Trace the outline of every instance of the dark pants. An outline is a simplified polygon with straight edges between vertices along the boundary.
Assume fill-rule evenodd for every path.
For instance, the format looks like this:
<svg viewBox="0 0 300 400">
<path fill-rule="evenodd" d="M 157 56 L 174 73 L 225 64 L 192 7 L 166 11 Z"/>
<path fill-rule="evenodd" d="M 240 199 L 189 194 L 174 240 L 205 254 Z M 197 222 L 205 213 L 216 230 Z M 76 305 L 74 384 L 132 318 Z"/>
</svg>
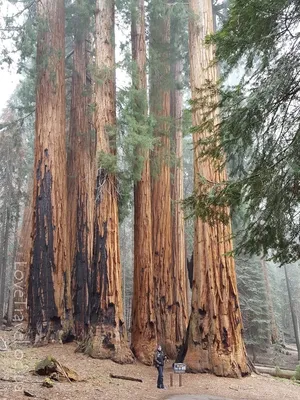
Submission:
<svg viewBox="0 0 300 400">
<path fill-rule="evenodd" d="M 157 368 L 158 372 L 157 387 L 158 388 L 164 389 L 162 388 L 164 388 L 163 379 L 163 366 L 158 366 Z"/>
</svg>

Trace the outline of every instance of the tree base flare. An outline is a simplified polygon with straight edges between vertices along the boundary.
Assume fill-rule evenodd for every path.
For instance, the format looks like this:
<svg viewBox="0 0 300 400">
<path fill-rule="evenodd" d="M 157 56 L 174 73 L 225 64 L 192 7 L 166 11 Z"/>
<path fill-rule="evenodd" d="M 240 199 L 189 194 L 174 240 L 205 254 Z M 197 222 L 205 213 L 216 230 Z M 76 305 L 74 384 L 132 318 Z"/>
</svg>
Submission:
<svg viewBox="0 0 300 400">
<path fill-rule="evenodd" d="M 121 364 L 129 364 L 133 363 L 134 357 L 125 338 L 121 336 L 118 329 L 110 326 L 101 325 L 96 327 L 92 328 L 88 337 L 81 348 L 84 352 L 93 358 L 102 359 L 110 359 L 115 362 Z"/>
<path fill-rule="evenodd" d="M 184 360 L 187 367 L 187 372 L 196 373 L 211 373 L 217 376 L 237 378 L 249 375 L 251 373 L 251 369 L 247 361 L 247 357 L 242 354 L 242 355 L 225 352 L 223 353 L 212 350 L 208 351 L 200 348 L 200 345 L 195 345 L 192 349 L 188 351 Z"/>
<path fill-rule="evenodd" d="M 145 365 L 149 366 L 153 365 L 154 359 L 155 350 L 157 345 L 156 340 L 152 340 L 135 342 L 133 338 L 132 349 L 133 353 L 137 359 L 138 360 Z"/>
</svg>

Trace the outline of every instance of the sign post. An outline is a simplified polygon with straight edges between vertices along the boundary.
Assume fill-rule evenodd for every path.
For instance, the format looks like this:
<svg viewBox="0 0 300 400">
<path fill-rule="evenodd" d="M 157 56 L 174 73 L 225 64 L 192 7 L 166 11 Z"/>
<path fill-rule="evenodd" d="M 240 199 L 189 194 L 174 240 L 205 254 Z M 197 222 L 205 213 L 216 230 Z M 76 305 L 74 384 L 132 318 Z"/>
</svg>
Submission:
<svg viewBox="0 0 300 400">
<path fill-rule="evenodd" d="M 186 365 L 183 363 L 174 363 L 173 365 L 173 369 L 174 373 L 179 375 L 179 387 L 182 387 L 182 376 L 186 371 Z M 171 372 L 170 377 L 170 385 L 172 388 L 173 384 L 173 375 Z"/>
</svg>

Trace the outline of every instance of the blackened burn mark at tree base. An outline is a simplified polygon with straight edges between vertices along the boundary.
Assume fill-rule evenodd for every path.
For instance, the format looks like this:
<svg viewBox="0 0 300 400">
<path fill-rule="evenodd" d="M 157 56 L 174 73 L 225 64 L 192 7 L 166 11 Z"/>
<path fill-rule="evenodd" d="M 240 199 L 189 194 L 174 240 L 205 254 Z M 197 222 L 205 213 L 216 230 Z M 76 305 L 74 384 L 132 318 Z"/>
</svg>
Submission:
<svg viewBox="0 0 300 400">
<path fill-rule="evenodd" d="M 92 268 L 91 276 L 92 282 L 91 301 L 91 323 L 96 324 L 103 321 L 103 315 L 105 311 L 101 309 L 101 299 L 106 299 L 108 291 L 108 284 L 107 261 L 107 253 L 106 249 L 107 235 L 107 221 L 103 225 L 103 236 L 100 235 L 100 231 L 97 220 L 95 224 L 94 245 L 94 250 Z M 97 286 L 99 281 L 99 287 Z"/>
<path fill-rule="evenodd" d="M 190 289 L 192 289 L 193 283 L 193 252 L 189 261 L 188 257 L 187 260 L 187 268 L 188 276 L 190 287 Z"/>
<path fill-rule="evenodd" d="M 52 273 L 55 273 L 55 268 L 53 244 L 53 232 L 55 228 L 52 222 L 52 206 L 51 201 L 52 179 L 51 173 L 46 166 L 43 176 L 41 170 L 44 163 L 40 160 L 36 173 L 37 185 L 39 192 L 35 200 L 35 231 L 33 237 L 33 244 L 32 261 L 30 267 L 30 275 L 28 293 L 29 319 L 29 329 L 33 339 L 35 339 L 37 334 L 41 338 L 49 339 L 50 331 L 61 330 L 61 322 L 57 307 L 55 303 L 54 288 Z"/>
<path fill-rule="evenodd" d="M 223 346 L 227 348 L 229 347 L 228 338 L 228 333 L 225 327 L 223 327 L 222 332 L 222 344 L 225 345 Z"/>
<path fill-rule="evenodd" d="M 182 345 L 179 347 L 176 360 L 174 361 L 177 363 L 183 363 L 188 349 L 188 340 L 187 340 L 189 336 L 190 326 L 190 322 L 189 322 L 184 340 Z"/>
<path fill-rule="evenodd" d="M 87 288 L 89 287 L 90 279 L 90 275 L 89 262 L 87 250 L 87 231 L 86 220 L 84 219 L 85 215 L 82 211 L 83 206 L 78 199 L 77 214 L 77 242 L 76 251 L 73 268 L 73 281 L 75 283 L 73 299 L 74 311 L 74 316 L 76 335 L 80 341 L 82 340 L 88 332 L 89 323 L 88 292 Z"/>
</svg>

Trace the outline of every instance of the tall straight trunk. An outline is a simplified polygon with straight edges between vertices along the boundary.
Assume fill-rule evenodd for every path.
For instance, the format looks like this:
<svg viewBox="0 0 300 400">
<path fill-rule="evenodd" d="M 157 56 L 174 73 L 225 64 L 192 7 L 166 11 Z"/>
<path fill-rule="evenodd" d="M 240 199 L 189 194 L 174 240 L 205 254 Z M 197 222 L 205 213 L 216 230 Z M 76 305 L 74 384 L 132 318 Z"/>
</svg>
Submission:
<svg viewBox="0 0 300 400">
<path fill-rule="evenodd" d="M 161 1 L 153 0 L 150 17 L 150 112 L 155 120 L 154 135 L 157 140 L 151 159 L 151 168 L 152 180 L 151 184 L 152 194 L 151 203 L 152 211 L 152 227 L 154 278 L 154 295 L 158 341 L 162 344 L 167 355 L 171 358 L 176 358 L 175 333 L 175 318 L 172 276 L 172 254 L 171 241 L 172 237 L 171 222 L 171 199 L 170 176 L 170 19 L 167 0 Z"/>
<path fill-rule="evenodd" d="M 1 259 L 0 270 L 0 327 L 2 326 L 4 314 L 5 314 L 5 294 L 8 281 L 7 276 L 8 278 L 8 250 L 9 238 L 11 219 L 11 213 L 10 206 L 11 208 L 12 183 L 12 174 L 10 161 L 8 161 L 6 172 L 6 192 L 3 203 L 2 227 L 1 234 L 1 251 L 0 255 Z"/>
<path fill-rule="evenodd" d="M 89 322 L 89 294 L 93 239 L 93 216 L 94 208 L 93 187 L 94 181 L 92 161 L 93 157 L 91 135 L 89 130 L 88 107 L 88 101 L 87 68 L 86 29 L 84 25 L 86 21 L 77 20 L 78 29 L 75 28 L 75 37 L 73 61 L 73 67 L 70 122 L 69 139 L 68 176 L 68 199 L 70 243 L 71 255 L 73 312 L 75 332 L 77 339 L 82 340 L 88 332 Z M 82 7 L 82 0 L 77 0 L 78 5 Z"/>
<path fill-rule="evenodd" d="M 121 278 L 117 194 L 115 177 L 105 164 L 105 160 L 115 157 L 116 102 L 114 39 L 114 12 L 115 4 L 113 0 L 97 0 L 95 15 L 95 27 L 96 31 L 95 46 L 96 73 L 95 96 L 96 111 L 95 116 L 95 126 L 97 138 L 96 148 L 99 159 L 99 167 L 97 173 L 94 230 L 93 263 L 92 267 L 91 312 L 92 336 L 89 345 L 89 352 L 93 357 L 102 358 L 110 358 L 118 362 L 132 362 L 132 355 L 128 345 L 123 313 Z"/>
<path fill-rule="evenodd" d="M 175 165 L 173 169 L 173 182 L 171 187 L 172 191 L 171 195 L 173 204 L 172 211 L 172 257 L 173 279 L 173 292 L 176 317 L 176 323 L 175 327 L 176 337 L 176 343 L 179 347 L 182 344 L 185 337 L 188 320 L 188 314 L 187 295 L 188 291 L 187 282 L 187 271 L 185 239 L 185 235 L 184 214 L 181 202 L 182 202 L 184 197 L 183 182 L 183 153 L 182 130 L 183 94 L 181 89 L 182 81 L 183 64 L 182 60 L 177 60 L 171 66 L 172 79 L 174 87 L 171 91 L 171 110 L 173 141 L 174 145 Z"/>
<path fill-rule="evenodd" d="M 292 315 L 292 319 L 296 344 L 298 355 L 298 360 L 300 360 L 300 338 L 299 323 L 297 314 L 295 310 L 291 287 L 286 266 L 284 266 L 285 276 L 288 294 L 289 301 L 291 314 Z"/>
<path fill-rule="evenodd" d="M 7 203 L 4 212 L 5 213 L 3 226 L 2 237 L 2 243 L 1 265 L 2 269 L 0 279 L 1 277 L 0 296 L 0 327 L 1 327 L 5 313 L 5 305 L 6 295 L 5 297 L 6 292 L 8 271 L 8 250 L 10 227 L 11 220 L 10 205 Z"/>
<path fill-rule="evenodd" d="M 276 323 L 273 305 L 273 299 L 272 301 L 271 291 L 268 273 L 266 262 L 264 258 L 261 259 L 261 264 L 264 278 L 266 291 L 266 295 L 268 310 L 270 321 L 270 342 L 274 344 L 277 343 L 279 338 L 277 325 Z"/>
<path fill-rule="evenodd" d="M 31 193 L 30 202 L 24 207 L 22 225 L 18 239 L 18 244 L 15 263 L 15 269 L 19 271 L 13 281 L 19 286 L 14 289 L 19 289 L 21 286 L 21 291 L 18 290 L 14 291 L 13 300 L 13 316 L 22 316 L 23 321 L 28 321 L 28 310 L 26 302 L 28 298 L 28 290 L 29 266 L 28 261 L 30 260 L 31 244 L 31 235 L 33 212 L 32 182 L 31 178 L 28 185 L 27 194 Z"/>
<path fill-rule="evenodd" d="M 14 281 L 15 265 L 18 246 L 19 232 L 18 234 L 19 224 L 20 214 L 19 210 L 20 208 L 19 203 L 19 199 L 16 201 L 18 201 L 16 209 L 16 217 L 14 231 L 13 249 L 11 263 L 11 269 L 8 284 L 10 288 L 8 303 L 7 320 L 7 326 L 11 326 L 12 324 L 13 317 L 14 291 Z M 19 185 L 18 190 L 20 190 L 20 186 Z"/>
<path fill-rule="evenodd" d="M 141 179 L 135 184 L 134 191 L 134 282 L 132 312 L 132 328 L 131 332 L 132 348 L 133 352 L 138 360 L 148 365 L 152 365 L 156 342 L 156 330 L 154 304 L 152 237 L 151 196 L 151 182 L 150 171 L 149 150 L 137 148 L 137 153 L 144 158 Z M 144 125 L 147 114 L 147 94 L 146 61 L 145 18 L 144 0 L 136 0 L 132 12 L 131 23 L 132 57 L 135 64 L 133 68 L 132 78 L 133 82 L 133 89 L 136 96 L 134 100 L 134 110 L 136 122 Z"/>
<path fill-rule="evenodd" d="M 196 372 L 211 372 L 217 375 L 236 377 L 246 375 L 250 373 L 244 343 L 242 337 L 242 320 L 239 303 L 235 270 L 234 259 L 227 255 L 232 250 L 231 225 L 224 225 L 218 221 L 214 221 L 210 224 L 197 218 L 195 222 L 193 283 L 192 294 L 192 310 L 189 323 L 186 347 L 185 362 L 189 370 Z M 200 100 L 199 89 L 204 89 L 205 102 L 217 102 L 214 92 L 204 88 L 208 80 L 213 84 L 217 84 L 217 67 L 212 62 L 214 58 L 214 49 L 212 45 L 206 46 L 204 42 L 206 35 L 213 33 L 213 25 L 212 4 L 211 0 L 205 0 L 201 3 L 197 0 L 189 0 L 190 13 L 189 28 L 189 48 L 192 100 L 196 102 Z M 194 181 L 195 191 L 199 192 L 204 189 L 199 180 L 199 175 L 204 176 L 208 181 L 217 183 L 226 180 L 226 171 L 218 169 L 214 161 L 207 158 L 201 158 L 201 147 L 198 141 L 209 136 L 211 132 L 205 131 L 196 131 L 193 136 L 195 152 L 194 157 Z M 208 107 L 200 107 L 196 105 L 193 111 L 193 127 L 200 127 L 204 115 L 209 111 Z M 218 110 L 209 115 L 216 125 L 218 122 Z M 230 210 L 224 210 L 228 215 Z"/>
<path fill-rule="evenodd" d="M 32 242 L 28 293 L 29 317 L 29 330 L 36 341 L 47 341 L 59 331 L 64 331 L 67 335 L 72 327 L 70 285 L 70 267 L 67 218 L 66 144 L 65 135 L 65 76 L 64 72 L 65 62 L 65 13 L 63 0 L 38 0 L 37 5 L 38 17 L 42 22 L 37 39 L 37 73 L 35 150 L 33 196 Z"/>
</svg>

